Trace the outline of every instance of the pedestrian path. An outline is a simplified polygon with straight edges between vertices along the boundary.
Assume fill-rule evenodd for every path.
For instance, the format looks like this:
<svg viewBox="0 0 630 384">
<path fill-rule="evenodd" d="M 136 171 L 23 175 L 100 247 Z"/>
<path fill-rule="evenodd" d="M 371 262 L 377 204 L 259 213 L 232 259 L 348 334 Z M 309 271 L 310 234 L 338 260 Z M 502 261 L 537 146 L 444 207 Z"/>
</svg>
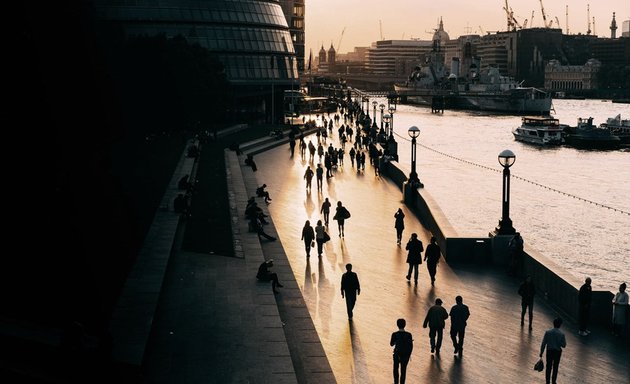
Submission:
<svg viewBox="0 0 630 384">
<path fill-rule="evenodd" d="M 533 328 L 531 332 L 520 326 L 520 298 L 516 293 L 519 282 L 504 276 L 503 271 L 463 266 L 449 266 L 442 261 L 438 267 L 436 285 L 431 287 L 425 263 L 421 265 L 421 278 L 417 287 L 405 279 L 407 268 L 404 245 L 412 232 L 416 232 L 426 246 L 431 235 L 402 203 L 402 196 L 398 187 L 385 178 L 375 176 L 373 168 L 368 164 L 364 172 L 356 172 L 346 154 L 345 165 L 337 170 L 332 178 L 324 181 L 323 191 L 318 193 L 314 181 L 312 192 L 306 191 L 303 177 L 306 166 L 316 167 L 318 159 L 311 163 L 297 155 L 291 159 L 287 147 L 279 147 L 257 155 L 258 170 L 255 174 L 258 184 L 266 183 L 273 201 L 268 207 L 278 236 L 338 383 L 383 383 L 391 381 L 391 350 L 388 339 L 396 327 L 396 319 L 402 317 L 407 320 L 407 330 L 413 334 L 415 347 L 408 369 L 408 382 L 475 383 L 527 383 L 544 381 L 544 374 L 533 370 L 544 331 L 552 326 L 552 319 L 558 315 L 543 299 L 536 298 Z M 563 329 L 567 335 L 567 348 L 562 357 L 558 379 L 559 383 L 628 383 L 629 379 L 630 348 L 601 329 L 596 329 L 586 338 L 578 336 L 576 325 L 566 322 Z M 471 312 L 462 358 L 455 357 L 446 331 L 441 357 L 437 358 L 430 353 L 428 330 L 421 327 L 426 312 L 439 296 L 448 310 L 454 304 L 456 295 L 462 295 Z M 329 230 L 332 240 L 326 244 L 323 258 L 307 257 L 300 236 L 305 220 L 310 220 L 313 226 L 320 217 L 320 205 L 327 196 L 334 206 L 341 200 L 353 215 L 346 223 L 344 239 L 339 237 L 335 222 L 331 220 Z M 346 263 L 352 263 L 360 279 L 362 289 L 355 308 L 353 322 L 348 321 L 343 300 L 340 294 L 340 281 Z M 406 216 L 402 247 L 397 246 L 393 214 L 401 207 Z M 317 144 L 316 136 L 312 135 L 306 138 Z M 287 323 L 292 318 L 282 318 Z"/>
</svg>

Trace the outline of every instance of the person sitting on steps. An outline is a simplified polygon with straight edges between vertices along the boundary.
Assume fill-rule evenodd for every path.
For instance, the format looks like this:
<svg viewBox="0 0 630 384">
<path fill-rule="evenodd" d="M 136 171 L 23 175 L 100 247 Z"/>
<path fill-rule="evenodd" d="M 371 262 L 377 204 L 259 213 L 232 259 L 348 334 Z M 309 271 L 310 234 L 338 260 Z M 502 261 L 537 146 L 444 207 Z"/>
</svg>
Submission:
<svg viewBox="0 0 630 384">
<path fill-rule="evenodd" d="M 259 266 L 258 272 L 256 276 L 258 280 L 265 281 L 272 281 L 272 287 L 274 294 L 280 293 L 276 290 L 276 286 L 281 288 L 284 286 L 279 283 L 277 274 L 269 270 L 273 265 L 273 259 L 265 261 Z"/>
<path fill-rule="evenodd" d="M 269 195 L 269 192 L 264 189 L 268 186 L 265 184 L 264 184 L 256 189 L 256 193 L 258 197 L 264 197 L 266 203 L 267 203 L 272 200 Z"/>
</svg>

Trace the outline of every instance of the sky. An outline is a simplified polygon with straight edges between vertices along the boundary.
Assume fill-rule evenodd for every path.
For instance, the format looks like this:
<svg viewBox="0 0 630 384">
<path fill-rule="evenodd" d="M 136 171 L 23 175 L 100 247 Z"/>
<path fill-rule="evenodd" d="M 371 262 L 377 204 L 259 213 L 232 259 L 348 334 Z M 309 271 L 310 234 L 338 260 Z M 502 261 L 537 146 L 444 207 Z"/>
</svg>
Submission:
<svg viewBox="0 0 630 384">
<path fill-rule="evenodd" d="M 327 50 L 332 43 L 338 53 L 345 53 L 353 50 L 355 46 L 368 46 L 372 43 L 381 39 L 381 30 L 383 39 L 405 39 L 416 38 L 429 40 L 442 16 L 445 31 L 453 38 L 470 33 L 482 34 L 490 32 L 507 30 L 507 16 L 504 10 L 505 0 L 379 0 L 307 0 L 305 13 L 306 57 L 311 48 L 315 58 L 322 44 Z M 591 30 L 599 36 L 610 37 L 610 23 L 612 19 L 612 13 L 616 11 L 617 37 L 621 36 L 622 20 L 630 20 L 630 0 L 543 0 L 544 9 L 548 22 L 553 20 L 553 26 L 557 28 L 555 17 L 558 17 L 563 33 L 566 33 L 566 8 L 568 4 L 569 34 L 586 33 L 588 27 L 587 4 L 590 5 Z M 508 5 L 512 8 L 515 17 L 521 24 L 528 18 L 528 28 L 531 24 L 531 15 L 534 10 L 533 27 L 542 27 L 543 18 L 541 12 L 540 0 L 508 0 Z M 591 24 L 594 16 L 595 27 Z"/>
</svg>

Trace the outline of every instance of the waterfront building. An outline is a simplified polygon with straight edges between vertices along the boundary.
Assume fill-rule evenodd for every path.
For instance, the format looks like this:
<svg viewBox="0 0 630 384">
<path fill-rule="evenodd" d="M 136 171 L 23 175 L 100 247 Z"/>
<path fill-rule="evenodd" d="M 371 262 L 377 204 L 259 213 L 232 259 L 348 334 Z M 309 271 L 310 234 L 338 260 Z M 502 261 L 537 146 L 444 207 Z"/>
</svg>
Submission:
<svg viewBox="0 0 630 384">
<path fill-rule="evenodd" d="M 369 74 L 384 76 L 408 76 L 424 54 L 430 52 L 432 45 L 432 41 L 412 40 L 383 40 L 373 43 L 367 54 L 366 70 Z"/>
<path fill-rule="evenodd" d="M 568 93 L 579 93 L 586 91 L 597 89 L 598 85 L 597 77 L 602 63 L 595 59 L 590 59 L 583 65 L 561 65 L 558 60 L 550 60 L 545 69 L 545 88 L 552 91 L 560 91 Z"/>
<path fill-rule="evenodd" d="M 282 8 L 289 27 L 289 30 L 295 51 L 298 71 L 300 73 L 304 73 L 305 69 L 305 0 L 280 0 L 280 4 Z"/>
<path fill-rule="evenodd" d="M 452 65 L 449 69 L 450 73 L 454 73 L 458 77 L 466 77 L 470 68 L 473 63 L 473 58 L 478 56 L 478 48 L 481 38 L 479 35 L 465 35 L 456 39 L 450 40 L 444 45 L 445 59 L 445 65 L 449 66 L 449 63 L 453 63 L 453 59 L 460 63 L 454 69 Z"/>
<path fill-rule="evenodd" d="M 624 20 L 622 24 L 622 32 L 621 37 L 630 37 L 630 20 Z"/>
<path fill-rule="evenodd" d="M 559 59 L 563 57 L 562 42 L 562 30 L 550 28 L 529 28 L 510 32 L 499 32 L 506 35 L 507 51 L 507 61 L 508 75 L 520 81 L 524 81 L 525 86 L 543 87 L 545 78 L 545 67 L 548 61 L 552 59 Z"/>
<path fill-rule="evenodd" d="M 630 37 L 622 37 L 617 39 L 601 38 L 592 40 L 590 46 L 592 57 L 598 59 L 603 65 L 609 65 L 630 66 Z"/>
<path fill-rule="evenodd" d="M 130 2 L 111 0 L 94 0 L 97 20 L 105 23 L 122 27 L 127 36 L 152 36 L 163 34 L 168 38 L 182 36 L 190 43 L 196 43 L 212 52 L 224 65 L 226 74 L 235 91 L 234 108 L 239 110 L 239 115 L 247 114 L 256 118 L 263 118 L 267 121 L 282 121 L 282 103 L 284 90 L 291 89 L 298 85 L 298 67 L 292 36 L 280 3 L 276 1 L 248 0 L 218 0 L 208 1 L 162 0 L 158 2 L 147 0 L 137 0 Z"/>
<path fill-rule="evenodd" d="M 328 68 L 327 64 L 327 53 L 323 46 L 323 44 L 320 49 L 318 54 L 317 67 L 317 71 L 320 72 L 327 72 Z"/>
</svg>

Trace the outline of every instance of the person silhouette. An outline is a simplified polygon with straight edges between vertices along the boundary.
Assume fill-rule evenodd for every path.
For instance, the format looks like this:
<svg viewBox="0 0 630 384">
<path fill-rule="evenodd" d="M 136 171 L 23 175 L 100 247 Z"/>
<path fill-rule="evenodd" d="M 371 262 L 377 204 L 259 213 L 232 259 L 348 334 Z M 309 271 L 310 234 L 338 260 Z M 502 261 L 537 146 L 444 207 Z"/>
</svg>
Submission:
<svg viewBox="0 0 630 384">
<path fill-rule="evenodd" d="M 413 339 L 411 333 L 405 331 L 406 321 L 402 318 L 397 320 L 398 331 L 392 333 L 390 340 L 390 346 L 394 346 L 393 355 L 393 366 L 394 384 L 405 384 L 406 378 L 406 370 L 413 348 Z"/>
<path fill-rule="evenodd" d="M 313 242 L 315 238 L 314 228 L 310 225 L 310 221 L 308 220 L 307 219 L 302 230 L 302 234 L 301 238 L 304 242 L 306 254 L 306 258 L 310 257 L 310 250 Z"/>
<path fill-rule="evenodd" d="M 349 321 L 353 319 L 353 310 L 356 302 L 357 296 L 361 292 L 359 280 L 357 274 L 354 272 L 352 272 L 352 264 L 348 263 L 346 266 L 346 272 L 342 275 L 341 284 L 341 295 L 346 301 L 347 312 Z"/>
<path fill-rule="evenodd" d="M 411 237 L 407 244 L 405 249 L 408 250 L 408 254 L 406 262 L 409 264 L 408 272 L 405 278 L 409 281 L 411 277 L 412 271 L 414 274 L 414 281 L 417 286 L 418 280 L 418 270 L 419 266 L 422 262 L 422 258 L 421 254 L 424 249 L 423 246 L 422 241 L 418 239 L 418 235 L 416 233 L 412 233 Z"/>
<path fill-rule="evenodd" d="M 399 245 L 401 244 L 403 229 L 404 231 L 404 219 L 405 215 L 400 207 L 397 212 L 394 214 L 395 222 L 395 227 L 397 235 L 397 244 Z"/>
</svg>

